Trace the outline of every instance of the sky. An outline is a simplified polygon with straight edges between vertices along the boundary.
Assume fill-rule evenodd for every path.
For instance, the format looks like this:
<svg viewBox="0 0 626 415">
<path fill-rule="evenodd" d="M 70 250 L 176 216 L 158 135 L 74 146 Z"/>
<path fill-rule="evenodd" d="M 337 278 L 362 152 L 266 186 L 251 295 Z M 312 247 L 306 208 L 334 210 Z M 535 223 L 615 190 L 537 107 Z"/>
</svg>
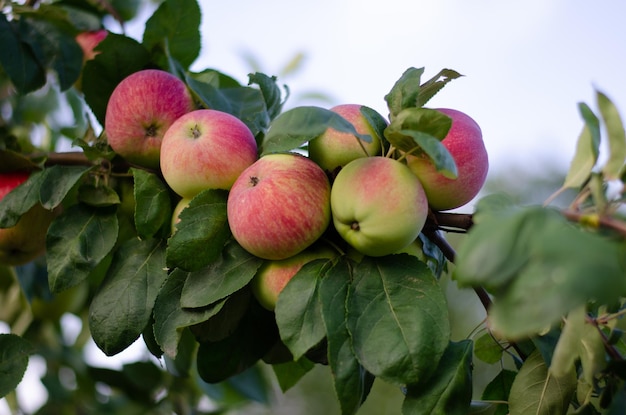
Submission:
<svg viewBox="0 0 626 415">
<path fill-rule="evenodd" d="M 583 101 L 596 110 L 595 89 L 604 92 L 626 115 L 626 27 L 623 23 L 626 7 L 624 0 L 529 0 L 522 2 L 495 0 L 322 0 L 302 2 L 283 0 L 247 0 L 211 1 L 199 0 L 202 10 L 202 52 L 192 69 L 216 68 L 246 84 L 251 67 L 245 56 L 252 55 L 261 65 L 261 70 L 268 75 L 277 75 L 296 54 L 303 53 L 305 57 L 301 71 L 278 81 L 289 85 L 293 99 L 288 105 L 306 104 L 297 97 L 311 91 L 327 94 L 332 101 L 314 103 L 328 108 L 339 103 L 357 103 L 369 106 L 387 116 L 385 95 L 408 67 L 425 67 L 424 81 L 446 67 L 465 75 L 447 85 L 427 106 L 455 108 L 468 114 L 479 123 L 490 159 L 490 176 L 517 165 L 536 171 L 551 165 L 565 170 L 574 153 L 576 141 L 583 124 L 576 105 Z M 123 361 L 132 361 L 144 351 L 139 343 L 115 358 L 107 358 L 93 345 L 87 353 L 91 364 L 119 367 Z M 42 374 L 44 363 L 33 361 L 26 378 L 33 380 Z M 128 26 L 128 34 L 141 40 L 144 20 Z M 37 387 L 35 382 L 28 382 L 28 388 Z M 0 415 L 6 412 L 0 403 Z"/>
</svg>

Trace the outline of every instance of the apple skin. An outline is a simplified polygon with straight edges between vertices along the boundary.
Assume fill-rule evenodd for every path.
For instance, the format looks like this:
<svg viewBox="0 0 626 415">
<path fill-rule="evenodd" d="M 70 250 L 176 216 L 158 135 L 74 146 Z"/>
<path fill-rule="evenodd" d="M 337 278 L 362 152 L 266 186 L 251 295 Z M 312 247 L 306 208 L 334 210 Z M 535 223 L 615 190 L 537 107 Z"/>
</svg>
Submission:
<svg viewBox="0 0 626 415">
<path fill-rule="evenodd" d="M 378 156 L 357 159 L 346 165 L 336 176 L 331 193 L 331 208 L 334 226 L 342 238 L 357 251 L 368 256 L 382 256 L 394 253 L 404 248 L 415 240 L 423 228 L 428 214 L 428 202 L 422 186 L 417 178 L 405 164 L 394 159 Z"/>
<path fill-rule="evenodd" d="M 452 125 L 446 137 L 442 140 L 442 144 L 447 148 L 455 161 L 457 167 L 458 175 L 456 179 L 449 179 L 437 171 L 430 159 L 424 156 L 407 155 L 407 165 L 421 181 L 429 201 L 430 206 L 435 210 L 450 210 L 467 204 L 479 193 L 485 182 L 489 166 L 488 155 L 484 144 L 480 127 L 473 119 L 463 112 L 452 109 L 440 108 L 436 109 L 452 118 Z"/>
<path fill-rule="evenodd" d="M 23 265 L 42 255 L 45 251 L 47 229 L 57 213 L 46 209 L 39 204 L 35 204 L 30 210 L 23 214 L 19 221 L 13 227 L 0 229 L 0 264 L 11 266 Z M 0 200 L 4 198 L 9 192 L 27 180 L 29 176 L 29 172 L 14 172 L 10 173 L 0 173 Z"/>
<path fill-rule="evenodd" d="M 174 207 L 172 215 L 171 224 L 171 232 L 172 236 L 176 231 L 177 229 L 176 225 L 180 222 L 179 214 L 188 206 L 191 201 L 191 198 L 183 198 L 178 201 L 176 206 Z"/>
<path fill-rule="evenodd" d="M 182 115 L 194 110 L 194 104 L 191 94 L 184 83 L 180 79 L 165 71 L 153 69 L 146 69 L 134 73 L 125 78 L 116 86 L 109 99 L 106 110 L 105 119 L 105 130 L 109 144 L 114 151 L 130 163 L 155 170 L 159 168 L 161 143 L 163 136 L 172 123 Z"/>
<path fill-rule="evenodd" d="M 227 202 L 227 217 L 234 239 L 245 249 L 252 254 L 263 259 L 279 260 L 288 258 L 302 251 L 315 242 L 325 231 L 330 223 L 330 183 L 325 173 L 316 163 L 304 156 L 294 153 L 264 155 L 242 173 L 231 188 Z"/>
<path fill-rule="evenodd" d="M 84 55 L 83 62 L 93 59 L 100 52 L 94 51 L 94 50 L 99 43 L 107 37 L 109 31 L 102 29 L 98 30 L 79 32 L 75 37 L 76 42 L 78 43 L 82 50 Z"/>
<path fill-rule="evenodd" d="M 287 284 L 292 278 L 305 264 L 314 260 L 326 258 L 330 259 L 336 257 L 337 253 L 327 245 L 315 244 L 314 245 L 291 257 L 281 260 L 269 260 L 264 262 L 257 272 L 251 282 L 251 289 L 253 294 L 260 304 L 268 310 L 274 311 L 279 295 Z"/>
<path fill-rule="evenodd" d="M 229 190 L 241 173 L 258 159 L 257 143 L 251 130 L 239 118 L 224 112 L 207 109 L 199 109 L 184 114 L 173 123 L 165 133 L 161 147 L 160 165 L 164 179 L 173 190 L 182 197 L 191 198 L 205 189 L 220 189 Z"/>
<path fill-rule="evenodd" d="M 360 134 L 370 135 L 373 141 L 369 143 L 361 140 L 352 134 L 341 132 L 329 127 L 323 134 L 311 140 L 308 147 L 309 157 L 313 160 L 325 170 L 331 173 L 344 166 L 354 159 L 363 157 L 380 155 L 381 151 L 381 142 L 372 126 L 361 112 L 362 105 L 356 104 L 343 104 L 330 108 L 330 110 L 340 115 L 353 125 L 356 131 Z"/>
</svg>

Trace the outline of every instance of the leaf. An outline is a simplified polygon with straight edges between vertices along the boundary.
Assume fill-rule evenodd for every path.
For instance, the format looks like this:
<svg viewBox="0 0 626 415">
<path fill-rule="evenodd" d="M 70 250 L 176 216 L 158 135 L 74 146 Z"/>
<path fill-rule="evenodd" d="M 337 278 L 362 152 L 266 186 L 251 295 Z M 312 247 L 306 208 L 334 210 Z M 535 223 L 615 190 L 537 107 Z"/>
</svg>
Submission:
<svg viewBox="0 0 626 415">
<path fill-rule="evenodd" d="M 318 297 L 318 289 L 321 276 L 330 260 L 326 259 L 318 259 L 307 263 L 292 277 L 279 294 L 275 310 L 276 320 L 281 338 L 292 354 L 294 360 L 298 360 L 310 349 L 322 341 L 326 334 L 322 316 L 322 306 Z"/>
<path fill-rule="evenodd" d="M 416 105 L 417 107 L 421 107 L 425 104 L 451 81 L 463 76 L 456 71 L 449 69 L 442 69 L 439 73 L 421 85 Z"/>
<path fill-rule="evenodd" d="M 585 125 L 578 139 L 576 151 L 563 185 L 564 188 L 576 188 L 582 186 L 588 179 L 590 174 L 598 159 L 600 142 L 600 127 L 599 120 L 588 106 L 583 103 L 579 103 L 579 110 L 582 116 L 585 121 Z"/>
<path fill-rule="evenodd" d="M 619 179 L 626 159 L 626 133 L 618 111 L 612 101 L 603 93 L 597 91 L 596 94 L 598 106 L 607 131 L 608 138 L 609 156 L 602 170 L 606 180 L 610 180 Z"/>
<path fill-rule="evenodd" d="M 160 229 L 165 228 L 169 234 L 171 226 L 172 206 L 168 187 L 157 175 L 141 169 L 131 168 L 131 172 L 134 179 L 134 196 L 136 203 L 134 217 L 138 236 L 143 239 L 147 239 L 156 235 Z"/>
<path fill-rule="evenodd" d="M 205 307 L 228 296 L 247 285 L 254 276 L 262 263 L 261 259 L 250 254 L 232 239 L 226 245 L 217 260 L 205 268 L 189 273 L 183 285 L 180 300 L 182 307 L 187 308 Z"/>
<path fill-rule="evenodd" d="M 365 370 L 358 361 L 352 348 L 351 341 L 346 322 L 346 301 L 348 294 L 349 286 L 352 276 L 350 272 L 350 264 L 344 260 L 337 263 L 324 275 L 319 288 L 319 295 L 322 306 L 322 314 L 327 333 L 328 353 L 328 361 L 333 377 L 335 391 L 341 407 L 342 415 L 355 414 L 368 396 L 375 378 Z"/>
<path fill-rule="evenodd" d="M 162 67 L 166 67 L 165 63 L 170 56 L 187 68 L 194 62 L 200 52 L 201 40 L 199 29 L 201 21 L 201 11 L 196 0 L 166 0 L 160 4 L 158 8 L 146 22 L 142 42 L 146 49 L 150 51 L 154 61 Z"/>
<path fill-rule="evenodd" d="M 472 394 L 472 340 L 464 340 L 457 343 L 451 341 L 440 361 L 435 374 L 424 383 L 408 386 L 406 395 L 402 408 L 403 414 L 422 415 L 467 415 L 470 406 Z"/>
<path fill-rule="evenodd" d="M 493 401 L 506 402 L 509 397 L 511 388 L 517 374 L 518 373 L 504 368 L 485 388 L 481 397 L 482 400 Z M 507 415 L 509 412 L 507 403 L 499 404 L 494 415 Z"/>
<path fill-rule="evenodd" d="M 510 415 L 525 415 L 534 414 L 538 415 L 565 414 L 574 395 L 577 381 L 575 373 L 570 373 L 563 377 L 557 377 L 549 374 L 547 367 L 539 352 L 535 350 L 527 359 L 522 366 L 511 387 L 509 402 Z"/>
<path fill-rule="evenodd" d="M 272 367 L 280 388 L 283 393 L 290 389 L 298 383 L 302 377 L 314 368 L 315 366 L 312 362 L 305 358 L 301 358 L 301 359 L 278 364 L 273 364 Z"/>
<path fill-rule="evenodd" d="M 45 169 L 39 191 L 39 199 L 44 208 L 51 210 L 55 208 L 61 204 L 67 195 L 74 187 L 93 167 L 87 166 L 68 166 L 56 165 Z"/>
<path fill-rule="evenodd" d="M 3 334 L 0 334 L 0 398 L 2 398 L 15 389 L 21 381 L 28 366 L 29 357 L 34 351 L 31 343 L 21 337 L 14 334 Z"/>
<path fill-rule="evenodd" d="M 498 343 L 490 332 L 485 333 L 476 340 L 474 346 L 474 352 L 476 357 L 480 360 L 489 364 L 493 364 L 499 362 L 502 358 L 504 351 L 503 346 Z"/>
<path fill-rule="evenodd" d="M 46 240 L 48 278 L 50 290 L 55 294 L 78 284 L 87 278 L 90 274 L 111 251 L 116 244 L 118 233 L 118 220 L 114 210 L 104 209 L 98 209 L 82 204 L 76 204 L 67 209 L 50 224 Z"/>
<path fill-rule="evenodd" d="M 78 193 L 78 200 L 83 203 L 95 207 L 106 207 L 120 204 L 120 199 L 118 194 L 112 187 L 105 185 L 84 184 L 80 186 Z"/>
<path fill-rule="evenodd" d="M 226 205 L 228 193 L 224 191 L 208 189 L 200 193 L 191 200 L 188 206 L 179 215 L 180 221 L 177 225 L 177 230 L 168 240 L 166 255 L 168 267 L 173 268 L 178 267 L 187 271 L 196 271 L 217 260 L 226 242 L 230 236 L 230 229 L 227 222 Z"/>
<path fill-rule="evenodd" d="M 327 128 L 331 127 L 341 132 L 352 134 L 364 141 L 371 142 L 372 138 L 368 135 L 358 134 L 353 125 L 338 114 L 332 111 L 323 108 L 311 106 L 301 106 L 289 110 L 279 115 L 271 124 L 262 144 L 261 155 L 272 153 L 286 152 L 299 148 L 305 143 L 320 135 L 325 132 Z"/>
<path fill-rule="evenodd" d="M 177 358 L 178 350 L 178 345 L 181 339 L 183 329 L 190 326 L 204 322 L 217 313 L 222 309 L 224 302 L 219 302 L 206 307 L 190 309 L 181 307 L 181 295 L 182 289 L 188 274 L 177 269 L 170 274 L 163 286 L 159 291 L 154 307 L 154 333 L 156 341 L 167 356 L 173 359 Z"/>
<path fill-rule="evenodd" d="M 272 120 L 279 115 L 282 110 L 283 104 L 281 91 L 276 82 L 276 77 L 271 77 L 259 72 L 257 72 L 249 75 L 249 85 L 256 84 L 258 85 L 263 96 L 269 119 Z"/>
<path fill-rule="evenodd" d="M 394 384 L 401 385 L 418 383 L 425 380 L 433 374 L 447 346 L 450 333 L 448 314 L 445 298 L 439 285 L 427 266 L 415 257 L 405 254 L 374 258 L 365 257 L 354 269 L 354 280 L 350 287 L 347 302 L 347 326 L 351 336 L 355 353 L 363 367 L 374 375 Z"/>
<path fill-rule="evenodd" d="M 159 291 L 166 278 L 164 247 L 161 241 L 152 239 L 146 240 L 131 239 L 126 242 L 116 251 L 106 277 L 92 301 L 89 312 L 89 326 L 94 340 L 98 347 L 109 357 L 122 351 L 132 344 L 140 335 L 151 318 L 153 307 Z"/>
<path fill-rule="evenodd" d="M 15 188 L 0 200 L 0 228 L 8 228 L 16 225 L 22 215 L 31 209 L 35 204 L 39 203 L 39 193 L 41 184 L 45 177 L 45 171 L 37 171 L 32 173 L 27 180 Z"/>
<path fill-rule="evenodd" d="M 411 67 L 406 70 L 396 82 L 389 93 L 384 97 L 390 112 L 390 117 L 392 121 L 403 110 L 407 108 L 417 107 L 420 90 L 421 77 L 424 72 L 424 68 L 417 68 Z"/>
</svg>

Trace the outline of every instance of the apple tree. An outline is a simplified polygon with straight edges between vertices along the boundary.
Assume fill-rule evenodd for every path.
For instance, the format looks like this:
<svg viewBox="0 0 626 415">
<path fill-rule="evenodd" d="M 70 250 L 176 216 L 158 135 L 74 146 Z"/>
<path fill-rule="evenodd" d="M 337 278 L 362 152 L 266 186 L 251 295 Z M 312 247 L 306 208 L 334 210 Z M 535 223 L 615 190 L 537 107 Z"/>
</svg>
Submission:
<svg viewBox="0 0 626 415">
<path fill-rule="evenodd" d="M 141 40 L 105 29 L 104 21 L 122 27 L 136 15 L 140 1 L 3 1 L 0 19 L 0 319 L 11 329 L 0 337 L 0 394 L 18 412 L 15 392 L 32 356 L 47 361 L 43 383 L 50 396 L 38 413 L 90 412 L 197 413 L 207 396 L 221 412 L 248 399 L 261 400 L 273 380 L 286 392 L 317 365 L 327 366 L 341 414 L 358 414 L 378 379 L 401 392 L 403 414 L 616 414 L 626 412 L 626 376 L 623 316 L 626 293 L 626 224 L 624 213 L 626 137 L 619 113 L 607 95 L 597 90 L 594 107 L 579 103 L 582 128 L 572 165 L 561 187 L 543 204 L 524 204 L 501 192 L 485 195 L 469 208 L 485 181 L 489 161 L 478 124 L 459 109 L 430 108 L 428 102 L 462 74 L 446 68 L 425 79 L 425 68 L 411 67 L 390 83 L 385 116 L 362 104 L 329 108 L 299 105 L 285 110 L 289 89 L 274 76 L 258 72 L 241 81 L 217 69 L 191 70 L 201 48 L 200 9 L 196 0 L 164 0 L 147 20 Z M 447 300 L 441 281 L 445 279 L 475 294 L 484 308 L 484 322 L 461 339 L 451 336 L 450 312 L 457 305 Z M 83 361 L 82 348 L 91 339 L 106 356 L 115 356 L 139 341 L 154 359 L 127 364 L 118 370 L 96 367 Z M 71 343 L 64 339 L 63 315 L 72 314 L 82 321 L 82 330 Z M 497 373 L 484 386 L 476 387 L 485 366 Z M 131 75 L 144 83 L 119 92 Z"/>
</svg>

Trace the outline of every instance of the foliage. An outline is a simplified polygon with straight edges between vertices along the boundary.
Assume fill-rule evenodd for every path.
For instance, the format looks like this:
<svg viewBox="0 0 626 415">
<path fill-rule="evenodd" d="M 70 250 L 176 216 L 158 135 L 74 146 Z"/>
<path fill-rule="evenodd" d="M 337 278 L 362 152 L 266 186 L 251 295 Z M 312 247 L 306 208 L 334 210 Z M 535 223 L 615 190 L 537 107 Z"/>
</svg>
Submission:
<svg viewBox="0 0 626 415">
<path fill-rule="evenodd" d="M 596 92 L 598 115 L 586 104 L 579 105 L 583 126 L 573 162 L 561 188 L 543 205 L 525 205 L 501 193 L 481 198 L 472 214 L 432 211 L 420 238 L 420 255 L 353 258 L 331 229 L 325 236 L 343 253 L 336 259 L 314 261 L 305 265 L 286 286 L 273 313 L 262 308 L 252 296 L 249 283 L 264 260 L 247 253 L 231 236 L 226 215 L 227 191 L 207 190 L 194 197 L 172 235 L 171 212 L 179 198 L 167 186 L 159 172 L 129 165 L 109 148 L 102 127 L 108 99 L 115 86 L 128 75 L 146 67 L 170 71 L 186 83 L 199 108 L 215 108 L 236 115 L 253 131 L 261 154 L 306 150 L 306 144 L 331 126 L 368 142 L 372 137 L 359 135 L 345 119 L 322 107 L 298 106 L 283 112 L 284 92 L 275 77 L 256 72 L 244 84 L 213 68 L 193 73 L 189 68 L 201 51 L 200 10 L 195 0 L 165 0 L 147 21 L 142 40 L 111 32 L 97 47 L 95 59 L 86 60 L 74 36 L 83 31 L 100 29 L 107 15 L 123 24 L 137 13 L 138 2 L 5 2 L 0 19 L 0 105 L 0 171 L 32 170 L 31 178 L 0 202 L 0 227 L 10 227 L 35 204 L 61 211 L 48 230 L 46 256 L 17 269 L 2 267 L 0 277 L 1 318 L 13 333 L 0 335 L 0 396 L 12 396 L 24 373 L 30 355 L 42 355 L 49 364 L 43 380 L 50 397 L 39 414 L 72 411 L 114 412 L 121 407 L 139 413 L 196 413 L 207 396 L 222 413 L 249 400 L 267 403 L 271 380 L 260 367 L 271 366 L 277 382 L 286 392 L 316 365 L 328 366 L 342 415 L 357 413 L 369 396 L 376 378 L 403 391 L 403 414 L 468 414 L 609 414 L 626 412 L 625 346 L 621 323 L 624 312 L 626 255 L 623 186 L 626 175 L 626 139 L 620 115 L 606 94 Z M 450 119 L 424 105 L 460 74 L 447 68 L 423 82 L 424 68 L 408 68 L 384 96 L 389 108 L 389 121 L 367 108 L 364 113 L 376 128 L 388 156 L 402 160 L 402 152 L 423 152 L 447 178 L 457 177 L 456 163 L 441 142 L 450 127 Z M 80 349 L 90 336 L 105 355 L 114 356 L 139 340 L 155 359 L 127 364 L 119 370 L 97 368 L 82 362 L 61 337 L 60 317 L 68 312 L 81 318 L 84 330 L 72 347 Z M 486 307 L 485 324 L 465 339 L 452 341 L 448 305 L 440 280 L 448 271 L 459 286 L 473 289 Z M 473 369 L 477 360 L 500 369 L 484 390 L 474 390 Z M 550 201 L 565 190 L 574 195 L 564 208 L 551 206 Z M 36 306 L 70 292 L 73 296 L 41 313 Z M 63 367 L 71 367 L 76 378 L 73 390 L 61 382 Z M 445 232 L 462 233 L 457 252 L 447 243 Z M 600 166 L 600 144 L 606 141 L 608 153 Z M 79 151 L 59 150 L 69 142 Z M 107 385 L 111 392 L 103 393 L 99 385 Z"/>
</svg>

